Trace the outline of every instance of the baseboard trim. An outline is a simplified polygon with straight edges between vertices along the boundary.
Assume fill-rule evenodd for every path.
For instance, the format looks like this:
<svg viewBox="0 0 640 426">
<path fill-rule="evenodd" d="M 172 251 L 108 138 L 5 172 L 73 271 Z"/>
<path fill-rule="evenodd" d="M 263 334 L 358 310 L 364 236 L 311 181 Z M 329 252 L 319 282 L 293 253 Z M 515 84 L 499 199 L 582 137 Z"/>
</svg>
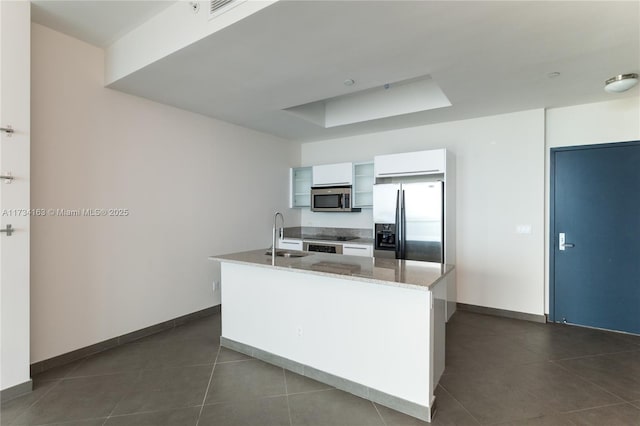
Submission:
<svg viewBox="0 0 640 426">
<path fill-rule="evenodd" d="M 33 383 L 31 379 L 25 382 L 8 388 L 0 391 L 0 401 L 3 402 L 10 400 L 27 393 L 31 392 L 33 388 Z"/>
<path fill-rule="evenodd" d="M 86 357 L 157 333 L 171 329 L 175 327 L 197 319 L 213 315 L 221 311 L 220 305 L 216 305 L 196 312 L 185 315 L 126 334 L 66 353 L 41 361 L 31 364 L 30 369 L 31 376 L 81 359 Z"/>
<path fill-rule="evenodd" d="M 221 336 L 220 341 L 221 346 L 244 354 L 326 384 L 408 415 L 429 422 L 435 412 L 435 398 L 430 407 L 426 407 L 368 387 L 368 386 L 357 383 L 275 354 Z"/>
<path fill-rule="evenodd" d="M 496 316 L 514 319 L 532 321 L 532 322 L 545 323 L 547 322 L 547 315 L 538 315 L 500 309 L 467 304 L 461 303 L 457 303 L 457 308 L 464 311 Z"/>
</svg>

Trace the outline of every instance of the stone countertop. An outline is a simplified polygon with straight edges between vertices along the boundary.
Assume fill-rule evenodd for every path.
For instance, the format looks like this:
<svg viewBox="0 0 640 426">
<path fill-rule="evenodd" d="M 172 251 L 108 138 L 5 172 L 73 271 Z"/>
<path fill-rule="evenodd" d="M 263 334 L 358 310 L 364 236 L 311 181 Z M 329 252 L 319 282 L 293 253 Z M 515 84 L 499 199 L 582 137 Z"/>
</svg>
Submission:
<svg viewBox="0 0 640 426">
<path fill-rule="evenodd" d="M 294 272 L 328 276 L 365 282 L 400 287 L 423 291 L 427 291 L 455 268 L 453 265 L 407 260 L 375 258 L 313 252 L 304 257 L 277 257 L 273 266 L 272 257 L 265 254 L 268 249 L 263 249 L 208 257 L 212 260 L 225 262 L 252 265 L 257 267 L 274 268 Z"/>
</svg>

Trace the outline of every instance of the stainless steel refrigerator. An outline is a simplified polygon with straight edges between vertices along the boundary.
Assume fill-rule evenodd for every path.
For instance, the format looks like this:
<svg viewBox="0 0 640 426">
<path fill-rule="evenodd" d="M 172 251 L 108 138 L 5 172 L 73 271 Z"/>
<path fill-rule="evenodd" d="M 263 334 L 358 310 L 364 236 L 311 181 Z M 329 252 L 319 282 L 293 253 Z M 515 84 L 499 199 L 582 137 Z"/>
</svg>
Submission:
<svg viewBox="0 0 640 426">
<path fill-rule="evenodd" d="M 383 257 L 444 263 L 444 182 L 434 182 L 374 184 L 373 212 L 375 227 L 375 257 Z"/>
</svg>

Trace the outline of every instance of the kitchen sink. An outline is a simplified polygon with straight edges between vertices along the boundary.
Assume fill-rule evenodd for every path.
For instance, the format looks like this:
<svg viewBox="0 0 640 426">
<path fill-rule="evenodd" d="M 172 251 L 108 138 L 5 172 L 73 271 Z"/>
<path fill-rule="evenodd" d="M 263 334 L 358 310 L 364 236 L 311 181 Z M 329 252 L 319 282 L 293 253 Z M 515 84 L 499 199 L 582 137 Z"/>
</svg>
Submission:
<svg viewBox="0 0 640 426">
<path fill-rule="evenodd" d="M 280 250 L 276 250 L 276 256 L 281 257 L 290 257 L 294 258 L 301 257 L 305 257 L 309 255 L 311 253 L 299 251 Z M 273 251 L 269 250 L 264 254 L 271 256 Z"/>
</svg>

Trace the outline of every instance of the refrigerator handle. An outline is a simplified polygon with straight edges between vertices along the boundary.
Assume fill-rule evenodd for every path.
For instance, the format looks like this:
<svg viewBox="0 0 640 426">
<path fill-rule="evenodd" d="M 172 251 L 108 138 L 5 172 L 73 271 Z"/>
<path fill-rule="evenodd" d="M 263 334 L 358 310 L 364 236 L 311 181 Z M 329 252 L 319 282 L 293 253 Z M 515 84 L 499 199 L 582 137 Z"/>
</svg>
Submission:
<svg viewBox="0 0 640 426">
<path fill-rule="evenodd" d="M 404 259 L 406 258 L 406 222 L 405 199 L 405 192 L 406 191 L 402 190 L 401 209 L 401 219 L 400 217 L 401 223 L 401 258 Z"/>
<path fill-rule="evenodd" d="M 441 202 L 441 230 L 440 228 L 441 236 L 441 263 L 444 264 L 445 262 L 445 229 L 446 231 L 445 224 L 445 199 L 446 195 L 445 191 L 444 182 L 440 182 Z"/>
<path fill-rule="evenodd" d="M 402 239 L 401 230 L 400 207 L 400 190 L 398 190 L 396 196 L 395 222 L 396 228 L 395 257 L 397 259 L 401 258 L 401 249 Z"/>
</svg>

